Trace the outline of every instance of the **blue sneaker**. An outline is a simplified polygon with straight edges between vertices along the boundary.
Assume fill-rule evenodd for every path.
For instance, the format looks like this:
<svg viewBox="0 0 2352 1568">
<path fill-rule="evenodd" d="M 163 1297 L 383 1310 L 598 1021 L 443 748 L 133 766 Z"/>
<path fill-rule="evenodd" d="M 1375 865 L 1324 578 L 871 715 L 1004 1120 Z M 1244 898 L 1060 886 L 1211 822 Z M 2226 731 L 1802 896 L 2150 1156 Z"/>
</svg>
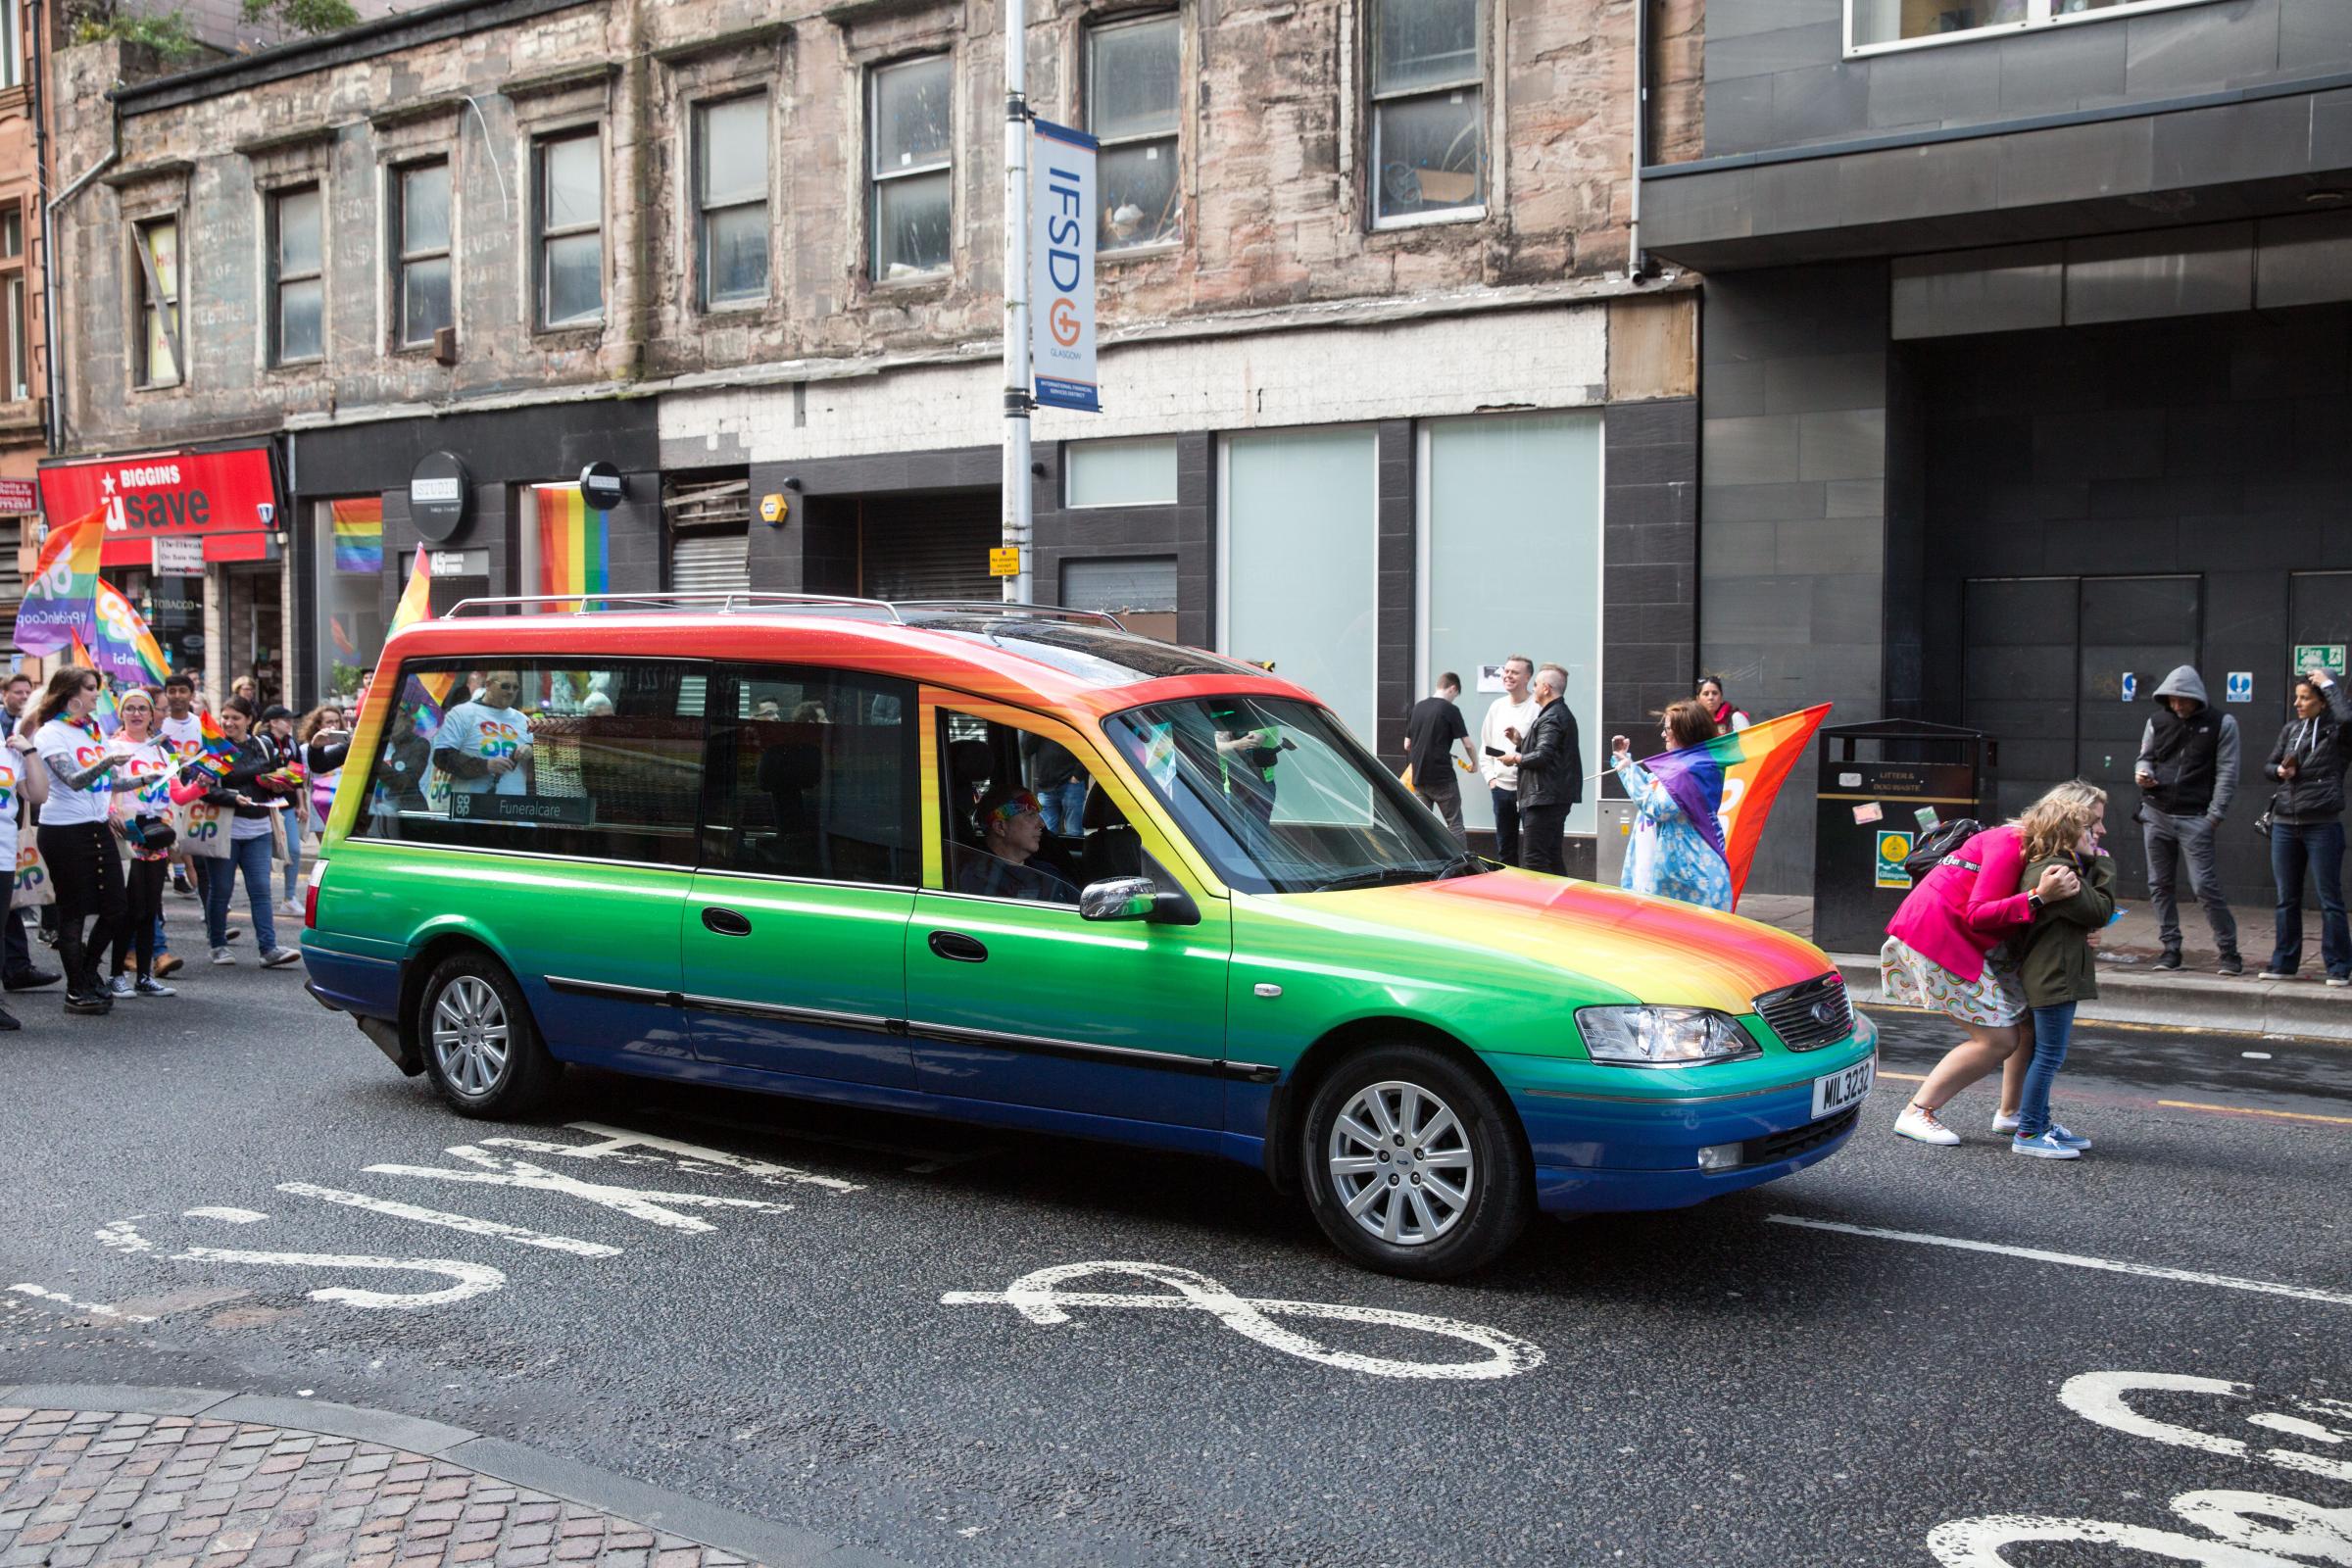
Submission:
<svg viewBox="0 0 2352 1568">
<path fill-rule="evenodd" d="M 2034 1157 L 2056 1159 L 2075 1159 L 2081 1157 L 2081 1151 L 2059 1141 L 2058 1128 L 2054 1127 L 2033 1138 L 2014 1137 L 2011 1146 L 2013 1152 Z"/>
<path fill-rule="evenodd" d="M 2066 1147 L 2079 1152 L 2088 1152 L 2093 1146 L 2092 1141 L 2074 1133 L 2064 1126 L 2053 1122 L 2048 1130 L 2050 1136 Z"/>
</svg>

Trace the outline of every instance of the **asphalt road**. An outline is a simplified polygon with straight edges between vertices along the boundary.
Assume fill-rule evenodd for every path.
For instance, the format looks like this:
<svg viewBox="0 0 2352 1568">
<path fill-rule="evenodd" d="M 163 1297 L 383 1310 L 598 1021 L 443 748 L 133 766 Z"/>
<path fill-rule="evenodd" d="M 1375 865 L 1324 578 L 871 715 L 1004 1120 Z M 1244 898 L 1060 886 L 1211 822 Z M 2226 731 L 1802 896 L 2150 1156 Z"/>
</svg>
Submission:
<svg viewBox="0 0 2352 1568">
<path fill-rule="evenodd" d="M 441 1418 L 925 1564 L 1598 1562 L 1752 1565 L 1967 1562 L 2022 1529 L 2077 1543 L 2011 1547 L 2012 1564 L 2352 1561 L 2352 1049 L 2221 1037 L 2084 1031 L 2059 1107 L 2099 1149 L 2071 1165 L 2020 1159 L 1984 1130 L 1989 1090 L 1959 1102 L 1960 1150 L 1922 1150 L 1886 1133 L 1899 1099 L 1943 1042 L 1939 1025 L 1887 1014 L 1883 1085 L 1846 1150 L 1797 1178 L 1681 1213 L 1548 1222 L 1474 1282 L 1419 1286 L 1355 1271 L 1247 1170 L 579 1073 L 535 1125 L 463 1123 L 299 990 L 299 972 L 189 970 L 177 999 L 121 1003 L 109 1020 L 66 1019 L 49 999 L 11 998 L 29 1026 L 0 1040 L 0 1381 L 102 1380 L 296 1393 Z M 2287 1516 L 2338 1551 L 2208 1558 L 2224 1538 L 2249 1552 Z M 1004 1297 L 1025 1275 L 1094 1262 L 1153 1267 L 1072 1272 L 1021 1309 Z M 1053 1304 L 1052 1290 L 1162 1304 Z M 2124 1374 L 2223 1381 L 2135 1388 Z"/>
</svg>

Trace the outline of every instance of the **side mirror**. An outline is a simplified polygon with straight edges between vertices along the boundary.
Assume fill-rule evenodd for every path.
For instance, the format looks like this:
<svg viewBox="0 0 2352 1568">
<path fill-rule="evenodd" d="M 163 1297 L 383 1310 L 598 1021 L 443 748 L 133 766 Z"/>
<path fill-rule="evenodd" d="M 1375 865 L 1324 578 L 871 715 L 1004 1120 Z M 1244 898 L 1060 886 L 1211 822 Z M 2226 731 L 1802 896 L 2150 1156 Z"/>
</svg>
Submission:
<svg viewBox="0 0 2352 1568">
<path fill-rule="evenodd" d="M 1081 893 L 1080 907 L 1082 918 L 1089 921 L 1117 921 L 1149 918 L 1157 904 L 1158 890 L 1152 878 L 1139 876 L 1103 879 L 1087 885 Z"/>
</svg>

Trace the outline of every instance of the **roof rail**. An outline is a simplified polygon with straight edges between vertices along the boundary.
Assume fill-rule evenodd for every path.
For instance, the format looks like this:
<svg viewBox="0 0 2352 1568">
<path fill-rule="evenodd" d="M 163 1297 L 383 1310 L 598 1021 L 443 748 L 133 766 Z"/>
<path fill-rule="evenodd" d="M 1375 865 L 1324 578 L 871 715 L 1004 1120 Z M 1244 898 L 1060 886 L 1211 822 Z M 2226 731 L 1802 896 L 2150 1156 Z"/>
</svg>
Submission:
<svg viewBox="0 0 2352 1568">
<path fill-rule="evenodd" d="M 1103 623 L 1122 631 L 1127 630 L 1117 616 L 1109 612 L 1082 610 L 1013 601 L 939 599 L 892 602 L 897 610 L 936 611 L 943 610 L 980 613 L 1031 614 L 1049 618 L 1080 619 Z"/>
<path fill-rule="evenodd" d="M 897 607 L 886 601 L 848 596 L 760 591 L 713 590 L 659 593 L 596 593 L 479 597 L 467 598 L 453 606 L 440 619 L 512 609 L 528 612 L 568 606 L 581 612 L 596 605 L 609 612 L 648 612 L 675 609 L 714 610 L 722 613 L 776 608 L 824 612 L 831 610 L 856 613 L 876 612 L 904 625 Z"/>
</svg>

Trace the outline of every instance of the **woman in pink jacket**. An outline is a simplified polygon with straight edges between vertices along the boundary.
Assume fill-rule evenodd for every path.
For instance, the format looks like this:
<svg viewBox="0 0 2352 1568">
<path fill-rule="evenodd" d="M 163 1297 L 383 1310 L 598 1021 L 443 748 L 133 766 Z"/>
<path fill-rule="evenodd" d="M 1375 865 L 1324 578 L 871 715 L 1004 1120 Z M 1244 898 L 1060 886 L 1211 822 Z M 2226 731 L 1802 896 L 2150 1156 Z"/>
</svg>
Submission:
<svg viewBox="0 0 2352 1568">
<path fill-rule="evenodd" d="M 1998 1067 L 2013 1071 L 2017 1085 L 2004 1084 L 2003 1107 L 1995 1116 L 1996 1132 L 2015 1126 L 2014 1107 L 2034 1040 L 2016 952 L 2006 939 L 2023 934 L 2042 903 L 2072 896 L 2079 884 L 2073 872 L 2051 866 L 2033 890 L 2020 889 L 2024 858 L 2020 823 L 2014 821 L 1975 835 L 1929 873 L 1907 896 L 1892 921 L 1881 956 L 1883 996 L 1887 1003 L 1939 1012 L 1964 1026 L 1968 1038 L 1940 1059 L 1897 1117 L 1896 1134 L 1932 1146 L 1957 1145 L 1961 1140 L 1936 1115 L 1951 1098 Z M 2023 814 L 2029 817 L 2053 803 L 2047 795 Z"/>
</svg>

